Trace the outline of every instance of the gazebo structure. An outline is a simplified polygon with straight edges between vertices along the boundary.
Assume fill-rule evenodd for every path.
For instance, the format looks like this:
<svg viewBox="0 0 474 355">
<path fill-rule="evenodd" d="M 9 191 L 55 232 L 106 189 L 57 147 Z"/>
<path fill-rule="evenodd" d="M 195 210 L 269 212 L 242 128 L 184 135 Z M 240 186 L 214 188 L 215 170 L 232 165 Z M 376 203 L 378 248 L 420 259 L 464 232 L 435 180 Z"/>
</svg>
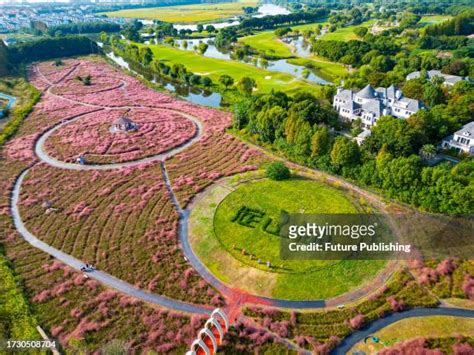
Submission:
<svg viewBox="0 0 474 355">
<path fill-rule="evenodd" d="M 135 123 L 127 117 L 126 116 L 122 116 L 116 120 L 112 123 L 111 128 L 110 128 L 112 132 L 121 132 L 136 131 L 138 128 L 138 124 Z"/>
</svg>

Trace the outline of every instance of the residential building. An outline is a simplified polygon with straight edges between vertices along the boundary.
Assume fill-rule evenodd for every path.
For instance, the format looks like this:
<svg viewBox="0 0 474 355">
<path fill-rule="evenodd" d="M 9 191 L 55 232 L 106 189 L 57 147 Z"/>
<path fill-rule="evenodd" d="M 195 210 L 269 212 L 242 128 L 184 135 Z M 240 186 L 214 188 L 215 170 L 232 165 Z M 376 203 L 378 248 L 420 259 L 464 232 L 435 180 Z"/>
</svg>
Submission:
<svg viewBox="0 0 474 355">
<path fill-rule="evenodd" d="M 381 116 L 390 115 L 399 118 L 405 119 L 422 109 L 424 105 L 420 101 L 404 97 L 400 90 L 392 85 L 387 88 L 380 87 L 375 90 L 371 85 L 367 85 L 366 87 L 357 92 L 347 89 L 338 88 L 337 93 L 334 98 L 333 102 L 333 106 L 339 114 L 342 119 L 349 121 L 360 119 L 362 124 L 363 128 L 368 129 L 374 125 Z"/>
<path fill-rule="evenodd" d="M 470 155 L 474 155 L 474 121 L 465 125 L 459 130 L 452 135 L 449 136 L 444 139 L 441 144 L 441 147 L 445 149 L 454 149 L 461 153 L 465 153 Z"/>
<path fill-rule="evenodd" d="M 448 86 L 452 86 L 458 82 L 464 80 L 468 80 L 466 79 L 468 78 L 454 75 L 445 74 L 438 70 L 430 70 L 425 72 L 426 74 L 426 78 L 431 81 L 434 77 L 440 77 L 444 79 L 444 84 Z M 422 73 L 421 71 L 416 71 L 407 75 L 406 79 L 407 81 L 409 80 L 416 79 L 421 77 Z"/>
</svg>

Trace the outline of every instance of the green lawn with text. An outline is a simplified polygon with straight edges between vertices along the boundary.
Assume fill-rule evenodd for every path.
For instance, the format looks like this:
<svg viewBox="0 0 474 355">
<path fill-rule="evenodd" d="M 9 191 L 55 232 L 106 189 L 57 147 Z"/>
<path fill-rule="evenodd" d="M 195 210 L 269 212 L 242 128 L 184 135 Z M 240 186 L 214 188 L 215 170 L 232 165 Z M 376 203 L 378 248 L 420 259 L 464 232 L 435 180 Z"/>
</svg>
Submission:
<svg viewBox="0 0 474 355">
<path fill-rule="evenodd" d="M 263 231 L 260 222 L 254 229 L 231 220 L 242 206 L 262 211 L 272 220 L 271 226 L 276 226 L 282 209 L 290 213 L 356 213 L 361 210 L 340 190 L 321 182 L 299 178 L 279 182 L 266 179 L 248 182 L 238 185 L 237 189 L 229 194 L 218 187 L 225 196 L 222 200 L 209 198 L 201 200 L 192 210 L 190 222 L 191 236 L 191 243 L 198 256 L 213 273 L 224 282 L 260 295 L 292 300 L 323 299 L 342 294 L 370 280 L 385 265 L 385 261 L 280 260 L 280 237 Z M 270 269 L 266 265 L 267 260 L 273 265 Z M 243 256 L 242 249 L 246 251 Z"/>
</svg>

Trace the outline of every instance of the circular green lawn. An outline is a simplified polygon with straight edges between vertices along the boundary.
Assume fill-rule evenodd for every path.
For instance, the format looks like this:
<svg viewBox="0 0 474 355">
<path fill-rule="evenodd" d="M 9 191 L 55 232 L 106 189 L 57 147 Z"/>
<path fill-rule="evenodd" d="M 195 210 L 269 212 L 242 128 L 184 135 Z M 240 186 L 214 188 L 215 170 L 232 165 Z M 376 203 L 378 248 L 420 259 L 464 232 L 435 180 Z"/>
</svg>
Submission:
<svg viewBox="0 0 474 355">
<path fill-rule="evenodd" d="M 192 234 L 197 231 L 201 236 L 191 236 L 191 244 L 206 266 L 219 278 L 225 282 L 261 295 L 292 300 L 304 300 L 328 298 L 344 293 L 369 280 L 386 264 L 382 261 L 336 260 L 281 260 L 280 255 L 280 237 L 271 233 L 272 229 L 278 226 L 281 210 L 291 213 L 362 213 L 362 208 L 343 191 L 321 182 L 300 178 L 295 178 L 290 180 L 276 181 L 265 179 L 251 181 L 238 185 L 234 191 L 221 194 L 221 198 L 208 197 L 196 205 L 191 216 L 191 226 Z M 213 211 L 213 215 L 204 216 L 199 210 L 200 206 Z M 211 223 L 212 227 L 207 230 L 203 227 L 203 223 Z M 265 264 L 268 260 L 271 264 L 270 268 Z"/>
</svg>

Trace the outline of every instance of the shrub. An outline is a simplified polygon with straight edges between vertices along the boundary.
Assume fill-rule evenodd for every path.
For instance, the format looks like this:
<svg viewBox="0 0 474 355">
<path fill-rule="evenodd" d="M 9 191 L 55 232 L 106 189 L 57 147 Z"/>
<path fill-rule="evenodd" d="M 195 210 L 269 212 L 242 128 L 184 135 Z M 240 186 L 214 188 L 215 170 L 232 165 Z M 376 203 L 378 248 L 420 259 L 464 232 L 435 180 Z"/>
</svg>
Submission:
<svg viewBox="0 0 474 355">
<path fill-rule="evenodd" d="M 266 169 L 266 176 L 271 179 L 279 181 L 280 180 L 284 180 L 290 178 L 291 174 L 289 169 L 284 163 L 280 162 L 271 162 Z"/>
</svg>

